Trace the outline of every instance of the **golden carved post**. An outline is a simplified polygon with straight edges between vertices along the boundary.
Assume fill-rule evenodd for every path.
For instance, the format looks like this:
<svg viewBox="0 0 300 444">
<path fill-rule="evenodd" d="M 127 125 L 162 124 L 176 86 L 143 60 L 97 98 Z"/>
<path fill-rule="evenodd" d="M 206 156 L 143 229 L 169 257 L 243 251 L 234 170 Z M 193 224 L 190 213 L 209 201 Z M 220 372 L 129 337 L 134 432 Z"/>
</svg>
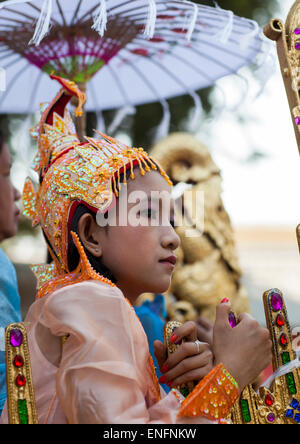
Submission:
<svg viewBox="0 0 300 444">
<path fill-rule="evenodd" d="M 255 392 L 251 386 L 247 386 L 242 393 L 240 399 L 232 409 L 232 419 L 234 423 L 255 424 L 291 424 L 300 423 L 300 371 L 299 362 L 296 357 L 285 305 L 281 292 L 275 288 L 264 293 L 263 299 L 267 326 L 270 332 L 273 345 L 273 371 L 280 369 L 280 374 L 274 380 L 270 388 L 261 387 L 259 393 Z M 271 20 L 264 30 L 265 35 L 276 43 L 279 62 L 289 104 L 299 152 L 300 154 L 300 97 L 299 93 L 300 83 L 300 0 L 297 0 L 292 7 L 285 23 L 278 19 Z M 300 252 L 300 223 L 296 230 L 297 238 Z"/>
<path fill-rule="evenodd" d="M 251 385 L 246 387 L 232 410 L 231 420 L 236 424 L 293 424 L 300 423 L 300 380 L 300 367 L 297 367 L 296 355 L 287 312 L 283 296 L 280 290 L 275 288 L 269 290 L 264 293 L 263 298 L 266 320 L 266 325 L 269 330 L 273 346 L 273 371 L 275 372 L 280 368 L 285 365 L 285 372 L 277 376 L 269 388 L 261 387 L 258 394 L 255 392 Z"/>
<path fill-rule="evenodd" d="M 296 137 L 298 146 L 300 153 L 300 95 L 299 95 L 300 79 L 300 0 L 297 0 L 289 12 L 285 25 L 280 19 L 272 19 L 264 29 L 265 35 L 270 39 L 276 42 L 278 57 L 289 104 Z"/>
</svg>

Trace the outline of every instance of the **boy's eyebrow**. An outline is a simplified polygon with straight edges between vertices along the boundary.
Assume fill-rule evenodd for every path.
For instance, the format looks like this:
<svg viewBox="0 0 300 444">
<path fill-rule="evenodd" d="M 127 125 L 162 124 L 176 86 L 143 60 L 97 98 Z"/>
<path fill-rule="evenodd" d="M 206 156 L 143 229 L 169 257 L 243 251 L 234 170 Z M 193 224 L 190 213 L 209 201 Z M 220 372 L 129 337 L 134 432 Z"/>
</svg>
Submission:
<svg viewBox="0 0 300 444">
<path fill-rule="evenodd" d="M 150 203 L 154 201 L 155 203 L 159 203 L 161 206 L 162 200 L 158 195 L 158 197 L 156 196 L 152 197 L 148 195 L 148 203 Z M 171 196 L 170 199 L 170 211 L 172 215 L 175 213 L 175 202 L 173 198 Z"/>
</svg>

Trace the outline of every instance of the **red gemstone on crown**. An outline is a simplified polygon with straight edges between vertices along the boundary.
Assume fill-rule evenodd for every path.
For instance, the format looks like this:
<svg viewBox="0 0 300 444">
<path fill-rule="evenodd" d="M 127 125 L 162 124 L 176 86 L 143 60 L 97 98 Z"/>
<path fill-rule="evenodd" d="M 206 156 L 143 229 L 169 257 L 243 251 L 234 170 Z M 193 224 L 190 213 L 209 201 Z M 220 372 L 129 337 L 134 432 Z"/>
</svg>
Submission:
<svg viewBox="0 0 300 444">
<path fill-rule="evenodd" d="M 283 327 L 281 326 L 285 325 L 285 321 L 284 317 L 280 314 L 278 314 L 276 318 L 276 325 L 279 327 Z"/>
<path fill-rule="evenodd" d="M 283 333 L 280 337 L 280 342 L 282 346 L 286 346 L 288 343 L 288 339 L 286 335 L 286 334 Z"/>
<path fill-rule="evenodd" d="M 21 387 L 25 386 L 26 382 L 26 378 L 22 375 L 18 375 L 16 378 L 16 382 L 15 380 L 17 386 L 20 387 Z"/>
<path fill-rule="evenodd" d="M 15 367 L 19 368 L 23 367 L 24 363 L 24 360 L 22 356 L 20 355 L 16 355 L 13 361 L 13 363 Z"/>
<path fill-rule="evenodd" d="M 272 395 L 271 394 L 267 394 L 265 398 L 265 404 L 270 407 L 274 404 L 274 399 Z"/>
</svg>

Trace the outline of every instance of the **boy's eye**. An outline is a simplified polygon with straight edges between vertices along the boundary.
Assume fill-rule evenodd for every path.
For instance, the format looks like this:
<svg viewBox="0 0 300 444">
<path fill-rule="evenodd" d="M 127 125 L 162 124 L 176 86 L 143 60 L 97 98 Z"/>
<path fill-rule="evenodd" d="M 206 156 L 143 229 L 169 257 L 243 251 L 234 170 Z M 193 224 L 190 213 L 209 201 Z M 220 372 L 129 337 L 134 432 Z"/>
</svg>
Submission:
<svg viewBox="0 0 300 444">
<path fill-rule="evenodd" d="M 149 208 L 144 210 L 140 213 L 144 216 L 149 218 L 154 217 L 155 217 L 156 213 L 156 210 Z"/>
</svg>

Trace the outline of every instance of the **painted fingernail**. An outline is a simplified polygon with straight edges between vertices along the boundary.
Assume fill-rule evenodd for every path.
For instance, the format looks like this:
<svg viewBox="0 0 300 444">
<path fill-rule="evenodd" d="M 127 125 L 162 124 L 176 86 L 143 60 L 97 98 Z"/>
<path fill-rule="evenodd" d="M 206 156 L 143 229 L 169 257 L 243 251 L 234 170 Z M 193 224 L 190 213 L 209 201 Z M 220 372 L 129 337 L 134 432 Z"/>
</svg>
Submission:
<svg viewBox="0 0 300 444">
<path fill-rule="evenodd" d="M 165 373 L 169 370 L 167 365 L 164 365 L 162 369 L 162 372 Z"/>
<path fill-rule="evenodd" d="M 163 384 L 164 383 L 166 382 L 166 377 L 167 376 L 163 375 L 159 378 L 159 382 Z"/>
<path fill-rule="evenodd" d="M 175 343 L 176 343 L 177 340 L 178 342 L 178 336 L 174 333 L 173 333 L 170 338 L 170 342 Z"/>
<path fill-rule="evenodd" d="M 166 384 L 170 387 L 173 385 L 173 381 L 170 381 Z"/>
<path fill-rule="evenodd" d="M 229 299 L 228 298 L 224 298 L 223 300 L 222 298 L 221 304 L 226 303 L 230 302 L 229 301 Z"/>
</svg>

